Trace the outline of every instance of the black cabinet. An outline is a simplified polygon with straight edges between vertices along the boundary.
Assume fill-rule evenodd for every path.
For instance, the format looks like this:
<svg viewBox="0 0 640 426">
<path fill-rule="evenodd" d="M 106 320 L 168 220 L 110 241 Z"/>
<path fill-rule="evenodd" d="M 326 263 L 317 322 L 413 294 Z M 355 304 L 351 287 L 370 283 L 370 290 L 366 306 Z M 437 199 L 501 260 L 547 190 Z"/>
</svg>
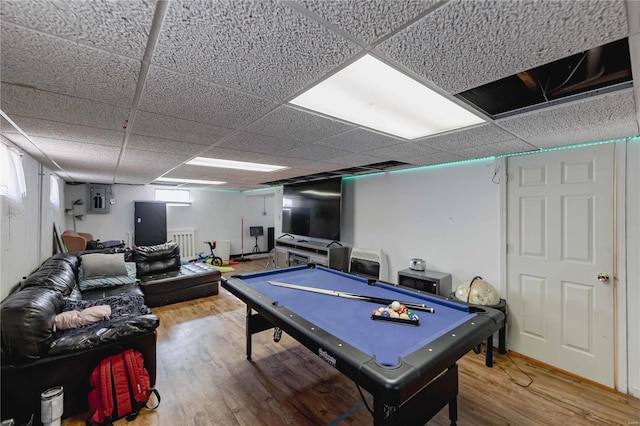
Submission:
<svg viewBox="0 0 640 426">
<path fill-rule="evenodd" d="M 453 290 L 452 288 L 452 279 L 451 274 L 435 271 L 426 270 L 424 271 L 413 270 L 408 268 L 398 272 L 398 284 L 402 286 L 413 288 L 423 291 L 448 297 Z"/>
<path fill-rule="evenodd" d="M 134 242 L 137 246 L 147 246 L 165 243 L 167 240 L 167 223 L 166 202 L 135 202 L 135 206 L 134 225 L 135 229 Z"/>
</svg>

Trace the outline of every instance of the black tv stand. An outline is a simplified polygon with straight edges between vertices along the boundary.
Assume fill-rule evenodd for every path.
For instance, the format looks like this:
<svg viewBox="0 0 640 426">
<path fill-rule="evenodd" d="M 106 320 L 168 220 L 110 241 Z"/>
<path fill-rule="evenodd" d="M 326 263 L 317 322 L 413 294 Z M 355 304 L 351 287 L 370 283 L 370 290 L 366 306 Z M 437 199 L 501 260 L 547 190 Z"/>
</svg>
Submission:
<svg viewBox="0 0 640 426">
<path fill-rule="evenodd" d="M 280 239 L 286 236 L 293 238 L 291 239 L 295 239 L 295 237 L 293 235 L 287 233 L 283 234 L 276 239 Z"/>
<path fill-rule="evenodd" d="M 333 240 L 333 241 L 326 245 L 326 247 L 330 247 L 335 244 L 341 247 L 342 247 L 342 244 L 339 242 L 335 240 Z"/>
<path fill-rule="evenodd" d="M 300 243 L 305 243 L 309 241 L 302 239 L 296 241 Z"/>
</svg>

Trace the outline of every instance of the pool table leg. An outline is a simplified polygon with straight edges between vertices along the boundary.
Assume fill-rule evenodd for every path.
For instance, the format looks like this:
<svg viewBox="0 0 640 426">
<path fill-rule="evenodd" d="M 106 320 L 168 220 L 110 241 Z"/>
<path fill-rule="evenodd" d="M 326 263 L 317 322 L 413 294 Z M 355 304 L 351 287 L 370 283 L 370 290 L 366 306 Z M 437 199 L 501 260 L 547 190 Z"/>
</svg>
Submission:
<svg viewBox="0 0 640 426">
<path fill-rule="evenodd" d="M 457 396 L 455 396 L 449 401 L 448 405 L 449 411 L 450 426 L 456 426 L 457 422 Z"/>
<path fill-rule="evenodd" d="M 492 367 L 493 351 L 493 335 L 492 335 L 487 338 L 486 343 L 486 352 L 485 363 L 487 367 Z"/>
<path fill-rule="evenodd" d="M 274 325 L 259 313 L 253 313 L 253 309 L 249 306 L 247 306 L 246 315 L 246 355 L 248 360 L 251 360 L 252 348 L 252 335 L 256 333 L 274 328 Z"/>
<path fill-rule="evenodd" d="M 252 338 L 251 325 L 250 327 L 252 314 L 251 313 L 251 309 L 247 304 L 246 317 L 246 324 L 245 328 L 246 338 L 246 356 L 247 360 L 251 360 L 252 348 Z"/>
</svg>

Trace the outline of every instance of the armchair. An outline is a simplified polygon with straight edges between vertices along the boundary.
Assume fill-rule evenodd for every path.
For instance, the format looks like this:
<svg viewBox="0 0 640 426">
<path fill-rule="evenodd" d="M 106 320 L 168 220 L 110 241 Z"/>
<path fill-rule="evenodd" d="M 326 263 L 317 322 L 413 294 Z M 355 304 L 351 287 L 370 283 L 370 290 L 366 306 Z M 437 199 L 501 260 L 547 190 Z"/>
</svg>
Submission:
<svg viewBox="0 0 640 426">
<path fill-rule="evenodd" d="M 87 241 L 90 241 L 94 239 L 91 233 L 86 233 L 78 232 L 67 230 L 63 232 L 61 237 L 68 252 L 72 252 L 85 250 L 86 248 Z"/>
</svg>

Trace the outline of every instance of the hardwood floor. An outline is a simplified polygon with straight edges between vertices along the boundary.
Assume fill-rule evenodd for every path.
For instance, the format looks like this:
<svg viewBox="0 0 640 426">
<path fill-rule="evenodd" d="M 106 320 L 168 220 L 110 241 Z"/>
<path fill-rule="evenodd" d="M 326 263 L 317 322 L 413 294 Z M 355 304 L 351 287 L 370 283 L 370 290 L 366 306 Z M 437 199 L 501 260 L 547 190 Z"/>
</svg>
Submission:
<svg viewBox="0 0 640 426">
<path fill-rule="evenodd" d="M 254 336 L 252 362 L 245 359 L 245 305 L 221 287 L 219 295 L 161 307 L 152 310 L 160 317 L 157 347 L 158 374 L 156 386 L 163 399 L 156 411 L 144 410 L 134 422 L 120 420 L 116 424 L 137 426 L 172 425 L 372 425 L 372 418 L 363 405 L 355 384 L 287 335 L 278 343 L 273 342 L 272 333 L 264 332 Z M 640 400 L 586 383 L 524 358 L 499 354 L 494 351 L 494 368 L 484 367 L 484 355 L 470 352 L 459 361 L 458 425 L 640 425 Z M 259 259 L 234 265 L 235 274 L 265 269 L 267 259 Z M 428 425 L 449 425 L 446 407 L 430 421 Z M 85 415 L 63 420 L 65 426 L 84 425 Z M 370 397 L 365 391 L 365 397 L 373 404 Z"/>
</svg>

